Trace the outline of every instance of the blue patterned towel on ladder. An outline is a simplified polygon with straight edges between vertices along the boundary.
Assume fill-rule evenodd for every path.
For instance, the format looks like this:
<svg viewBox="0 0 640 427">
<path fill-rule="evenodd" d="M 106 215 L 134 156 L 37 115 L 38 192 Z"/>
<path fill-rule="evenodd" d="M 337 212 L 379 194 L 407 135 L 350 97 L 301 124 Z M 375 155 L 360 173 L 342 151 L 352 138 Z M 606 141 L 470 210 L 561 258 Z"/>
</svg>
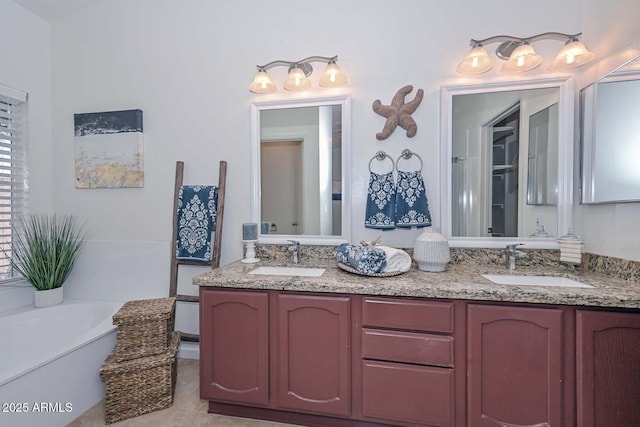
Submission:
<svg viewBox="0 0 640 427">
<path fill-rule="evenodd" d="M 206 262 L 211 260 L 213 251 L 212 244 L 212 234 L 215 229 L 217 216 L 217 208 L 218 186 L 203 186 L 197 185 L 195 186 L 181 186 L 179 193 L 177 216 L 176 257 L 180 259 Z"/>
<path fill-rule="evenodd" d="M 431 226 L 431 215 L 429 210 L 424 181 L 420 171 L 410 172 L 398 171 L 397 182 L 395 214 L 396 227 L 408 227 L 415 226 L 420 227 Z"/>
<path fill-rule="evenodd" d="M 391 229 L 395 228 L 394 212 L 395 206 L 394 206 L 396 195 L 392 172 L 381 174 L 370 172 L 365 219 L 365 227 L 379 229 Z"/>
</svg>

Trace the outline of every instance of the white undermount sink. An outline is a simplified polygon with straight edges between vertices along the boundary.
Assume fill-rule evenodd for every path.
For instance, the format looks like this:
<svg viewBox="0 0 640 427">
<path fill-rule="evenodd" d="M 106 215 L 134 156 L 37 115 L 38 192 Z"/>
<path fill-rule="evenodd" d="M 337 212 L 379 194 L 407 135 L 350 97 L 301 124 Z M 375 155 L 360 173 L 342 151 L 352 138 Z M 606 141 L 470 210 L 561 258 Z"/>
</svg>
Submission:
<svg viewBox="0 0 640 427">
<path fill-rule="evenodd" d="M 523 275 L 501 274 L 482 274 L 483 277 L 497 284 L 507 285 L 528 286 L 541 286 L 564 287 L 587 288 L 593 288 L 593 286 L 569 278 L 563 277 L 540 275 Z"/>
<path fill-rule="evenodd" d="M 260 266 L 249 272 L 248 274 L 259 275 L 271 275 L 292 276 L 315 277 L 320 277 L 324 273 L 325 269 L 323 268 L 295 267 L 269 266 Z"/>
</svg>

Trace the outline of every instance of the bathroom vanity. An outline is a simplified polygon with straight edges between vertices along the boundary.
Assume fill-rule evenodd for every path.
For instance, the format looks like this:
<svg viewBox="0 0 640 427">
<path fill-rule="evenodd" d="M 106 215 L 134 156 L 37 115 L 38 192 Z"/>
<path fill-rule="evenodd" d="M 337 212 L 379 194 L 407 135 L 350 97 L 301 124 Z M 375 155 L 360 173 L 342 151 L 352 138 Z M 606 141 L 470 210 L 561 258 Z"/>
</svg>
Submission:
<svg viewBox="0 0 640 427">
<path fill-rule="evenodd" d="M 640 419 L 640 377 L 636 376 L 640 354 L 640 288 L 636 283 L 593 273 L 574 273 L 573 277 L 590 288 L 497 285 L 484 278 L 481 273 L 506 273 L 502 268 L 451 263 L 445 273 L 426 273 L 415 269 L 397 277 L 373 278 L 346 273 L 328 262 L 321 277 L 258 275 L 247 274 L 257 266 L 237 262 L 193 278 L 200 287 L 201 397 L 209 401 L 209 412 L 309 425 L 346 426 L 367 425 L 438 426 L 545 425 L 554 426 L 637 425 Z M 566 269 L 522 267 L 516 274 L 566 275 Z"/>
</svg>

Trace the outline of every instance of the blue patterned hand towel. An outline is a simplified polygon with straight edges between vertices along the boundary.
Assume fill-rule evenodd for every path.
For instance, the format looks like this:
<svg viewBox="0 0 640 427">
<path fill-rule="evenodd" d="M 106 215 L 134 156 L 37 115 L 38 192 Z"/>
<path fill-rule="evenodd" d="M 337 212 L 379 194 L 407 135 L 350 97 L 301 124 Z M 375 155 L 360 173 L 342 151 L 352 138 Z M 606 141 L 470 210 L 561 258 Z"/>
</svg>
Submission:
<svg viewBox="0 0 640 427">
<path fill-rule="evenodd" d="M 364 274 L 371 274 L 383 272 L 387 265 L 387 260 L 385 251 L 374 246 L 366 246 L 355 244 L 342 243 L 336 250 L 336 260 L 341 263 L 353 268 Z"/>
<path fill-rule="evenodd" d="M 210 261 L 212 257 L 212 233 L 215 228 L 217 216 L 217 208 L 218 186 L 200 186 L 181 186 L 179 193 L 177 220 L 176 253 L 177 258 L 198 261 Z"/>
<path fill-rule="evenodd" d="M 395 228 L 394 211 L 395 207 L 394 204 L 396 195 L 392 172 L 381 174 L 370 172 L 367 201 L 366 205 L 365 224 L 365 228 L 386 229 L 391 229 Z"/>
<path fill-rule="evenodd" d="M 420 227 L 431 226 L 431 216 L 429 210 L 423 178 L 420 171 L 410 172 L 398 171 L 397 182 L 397 188 L 395 212 L 395 221 L 397 227 L 408 227 L 415 226 Z"/>
</svg>

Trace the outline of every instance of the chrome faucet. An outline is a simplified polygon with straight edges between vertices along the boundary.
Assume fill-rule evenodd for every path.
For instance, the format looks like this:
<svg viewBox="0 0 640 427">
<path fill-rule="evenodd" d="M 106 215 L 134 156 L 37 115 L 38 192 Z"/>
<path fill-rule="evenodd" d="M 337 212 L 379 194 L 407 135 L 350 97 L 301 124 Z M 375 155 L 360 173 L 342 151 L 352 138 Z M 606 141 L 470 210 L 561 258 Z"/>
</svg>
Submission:
<svg viewBox="0 0 640 427">
<path fill-rule="evenodd" d="M 288 250 L 292 252 L 292 256 L 293 256 L 292 260 L 293 264 L 298 264 L 299 262 L 300 248 L 300 243 L 299 241 L 291 240 L 287 240 L 293 245 L 289 246 Z"/>
<path fill-rule="evenodd" d="M 526 253 L 516 249 L 519 246 L 524 244 L 520 243 L 518 244 L 510 244 L 506 246 L 505 251 L 505 266 L 508 271 L 514 271 L 516 268 L 516 257 L 522 257 L 526 256 Z"/>
</svg>

